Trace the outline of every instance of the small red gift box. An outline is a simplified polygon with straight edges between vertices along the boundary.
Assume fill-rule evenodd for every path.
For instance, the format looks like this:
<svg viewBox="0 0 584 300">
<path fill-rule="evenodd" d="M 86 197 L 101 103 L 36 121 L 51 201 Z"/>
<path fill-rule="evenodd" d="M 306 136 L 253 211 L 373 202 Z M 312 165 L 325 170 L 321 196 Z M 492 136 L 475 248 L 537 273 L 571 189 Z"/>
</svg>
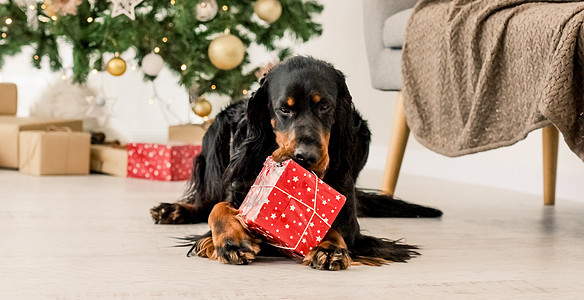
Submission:
<svg viewBox="0 0 584 300">
<path fill-rule="evenodd" d="M 177 146 L 145 143 L 131 143 L 127 145 L 128 156 L 127 171 L 127 177 L 167 181 L 178 181 L 187 179 L 191 176 L 193 159 L 201 150 L 201 145 L 181 145 Z"/>
<path fill-rule="evenodd" d="M 277 163 L 269 156 L 264 166 L 239 209 L 239 213 L 242 220 L 247 227 L 265 237 L 269 243 L 283 250 L 285 254 L 292 256 L 296 255 L 303 256 L 319 244 L 329 229 L 345 202 L 346 198 L 322 181 L 313 173 L 305 169 L 292 160 Z"/>
</svg>

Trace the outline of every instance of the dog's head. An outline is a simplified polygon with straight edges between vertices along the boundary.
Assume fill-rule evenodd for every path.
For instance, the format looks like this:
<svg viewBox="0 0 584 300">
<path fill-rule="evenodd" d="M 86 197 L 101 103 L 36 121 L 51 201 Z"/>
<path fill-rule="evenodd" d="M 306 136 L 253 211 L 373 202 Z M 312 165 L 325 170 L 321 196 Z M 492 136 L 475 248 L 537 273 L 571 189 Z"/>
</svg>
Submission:
<svg viewBox="0 0 584 300">
<path fill-rule="evenodd" d="M 297 56 L 289 59 L 276 66 L 262 79 L 260 88 L 251 98 L 248 107 L 248 118 L 250 123 L 257 123 L 256 128 L 270 128 L 275 135 L 275 139 L 278 147 L 272 154 L 275 161 L 282 161 L 289 158 L 294 160 L 304 167 L 315 172 L 319 177 L 323 177 L 329 165 L 330 160 L 329 151 L 329 144 L 332 132 L 341 124 L 348 121 L 342 118 L 350 118 L 351 113 L 343 112 L 352 109 L 351 97 L 346 86 L 344 75 L 328 63 L 308 57 Z"/>
</svg>

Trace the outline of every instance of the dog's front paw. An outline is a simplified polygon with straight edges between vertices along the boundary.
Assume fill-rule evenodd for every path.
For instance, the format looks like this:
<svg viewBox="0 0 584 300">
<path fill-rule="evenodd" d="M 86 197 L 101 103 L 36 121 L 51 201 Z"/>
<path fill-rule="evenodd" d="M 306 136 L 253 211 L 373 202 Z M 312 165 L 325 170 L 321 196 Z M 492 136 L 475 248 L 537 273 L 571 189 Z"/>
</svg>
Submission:
<svg viewBox="0 0 584 300">
<path fill-rule="evenodd" d="M 222 202 L 215 205 L 209 217 L 209 224 L 211 228 L 214 247 L 216 258 L 223 263 L 234 264 L 249 264 L 260 251 L 260 245 L 261 240 L 253 237 L 237 218 L 238 211 L 226 202 Z"/>
<path fill-rule="evenodd" d="M 221 262 L 229 264 L 248 264 L 252 262 L 255 258 L 260 249 L 259 243 L 255 240 L 250 237 L 240 240 L 236 241 L 229 238 L 225 238 L 219 241 L 215 246 L 217 258 Z"/>
<path fill-rule="evenodd" d="M 308 265 L 314 269 L 335 271 L 347 269 L 351 264 L 352 261 L 348 250 L 343 238 L 335 229 L 331 229 L 319 245 L 308 253 L 303 260 L 303 264 Z"/>
<path fill-rule="evenodd" d="M 182 224 L 189 223 L 189 219 L 191 215 L 191 213 L 187 207 L 183 204 L 177 203 L 160 203 L 159 205 L 154 207 L 150 209 L 151 216 L 156 224 Z"/>
<path fill-rule="evenodd" d="M 349 254 L 348 250 L 340 247 L 324 247 L 318 246 L 318 247 L 310 251 L 303 260 L 303 264 L 308 265 L 314 269 L 325 270 L 329 270 L 334 271 L 347 269 L 351 264 L 351 258 Z"/>
</svg>

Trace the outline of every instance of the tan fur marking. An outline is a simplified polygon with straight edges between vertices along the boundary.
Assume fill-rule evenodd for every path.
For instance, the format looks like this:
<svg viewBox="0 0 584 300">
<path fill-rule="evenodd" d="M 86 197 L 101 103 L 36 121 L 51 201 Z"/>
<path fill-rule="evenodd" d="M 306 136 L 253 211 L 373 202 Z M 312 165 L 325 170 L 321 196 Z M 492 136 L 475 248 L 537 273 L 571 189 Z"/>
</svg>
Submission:
<svg viewBox="0 0 584 300">
<path fill-rule="evenodd" d="M 276 120 L 275 119 L 271 119 L 271 123 L 273 129 L 274 128 L 276 127 Z"/>
<path fill-rule="evenodd" d="M 295 137 L 293 133 L 276 131 L 276 141 L 279 147 L 279 148 L 275 150 L 272 154 L 272 158 L 277 162 L 285 160 L 294 156 L 295 144 Z"/>
<path fill-rule="evenodd" d="M 320 178 L 324 177 L 325 172 L 328 167 L 330 160 L 329 153 L 328 155 L 328 150 L 330 139 L 330 133 L 324 133 L 321 137 L 321 151 L 320 155 L 321 159 L 311 168 Z"/>
<path fill-rule="evenodd" d="M 241 256 L 250 262 L 260 250 L 259 244 L 262 240 L 254 239 L 237 219 L 238 210 L 234 208 L 228 202 L 220 202 L 214 206 L 209 216 L 208 222 L 212 232 L 212 240 L 215 248 L 213 253 L 217 259 L 225 263 L 239 264 L 243 262 Z M 241 251 L 229 253 L 229 260 L 217 255 L 217 248 L 225 246 L 228 240 L 238 245 L 242 245 L 249 249 L 252 252 L 241 252 Z"/>
<path fill-rule="evenodd" d="M 320 94 L 314 94 L 312 99 L 314 103 L 319 103 L 321 100 L 322 99 Z"/>
<path fill-rule="evenodd" d="M 289 96 L 287 99 L 286 103 L 291 107 L 295 105 L 295 99 L 293 97 Z"/>
</svg>

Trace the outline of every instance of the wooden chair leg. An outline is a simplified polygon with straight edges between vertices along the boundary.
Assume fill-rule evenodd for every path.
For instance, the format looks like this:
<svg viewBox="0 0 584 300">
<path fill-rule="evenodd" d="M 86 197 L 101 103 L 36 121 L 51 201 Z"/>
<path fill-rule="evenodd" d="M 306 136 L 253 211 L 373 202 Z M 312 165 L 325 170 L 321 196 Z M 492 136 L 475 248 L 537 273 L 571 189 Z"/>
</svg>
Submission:
<svg viewBox="0 0 584 300">
<path fill-rule="evenodd" d="M 544 205 L 555 205 L 556 178 L 557 170 L 558 142 L 558 136 L 559 138 L 558 130 L 555 126 L 552 125 L 542 128 L 543 152 L 543 166 L 544 188 Z"/>
<path fill-rule="evenodd" d="M 400 91 L 397 96 L 397 101 L 391 133 L 382 186 L 382 191 L 388 194 L 392 195 L 394 194 L 401 166 L 410 131 L 406 121 L 404 110 L 402 92 Z"/>
</svg>

